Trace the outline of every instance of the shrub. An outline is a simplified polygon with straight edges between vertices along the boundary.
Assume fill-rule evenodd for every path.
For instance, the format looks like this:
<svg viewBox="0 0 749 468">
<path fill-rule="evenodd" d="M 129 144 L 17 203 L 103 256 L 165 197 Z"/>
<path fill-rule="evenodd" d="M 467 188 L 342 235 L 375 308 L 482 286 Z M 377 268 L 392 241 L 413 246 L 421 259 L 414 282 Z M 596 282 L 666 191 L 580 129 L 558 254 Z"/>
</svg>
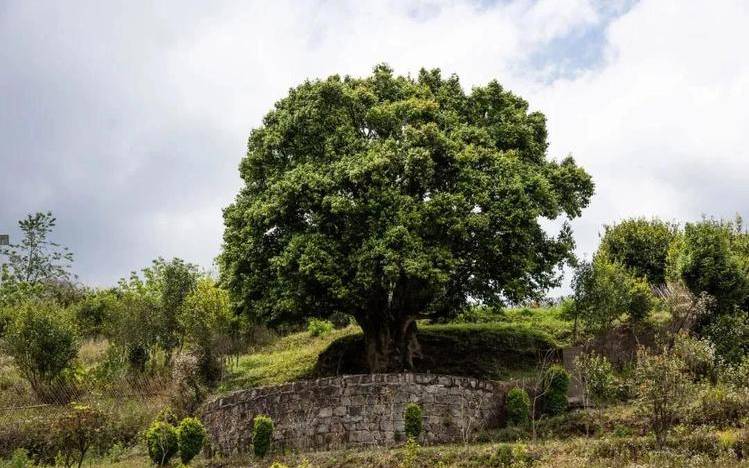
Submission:
<svg viewBox="0 0 749 468">
<path fill-rule="evenodd" d="M 193 354 L 187 353 L 180 353 L 175 360 L 172 371 L 172 386 L 170 390 L 170 402 L 176 414 L 180 417 L 188 416 L 194 414 L 207 395 L 208 392 L 202 382 L 199 358 Z"/>
<path fill-rule="evenodd" d="M 263 415 L 259 415 L 254 418 L 253 425 L 253 436 L 252 441 L 254 454 L 258 457 L 262 458 L 269 452 L 271 445 L 274 426 L 272 419 L 270 417 Z"/>
<path fill-rule="evenodd" d="M 314 337 L 322 336 L 326 335 L 332 331 L 334 327 L 333 323 L 329 321 L 313 318 L 308 321 L 307 331 L 310 335 Z"/>
<path fill-rule="evenodd" d="M 514 425 L 520 425 L 528 422 L 530 413 L 530 399 L 528 393 L 523 389 L 516 387 L 509 391 L 506 397 L 506 410 L 508 423 Z"/>
<path fill-rule="evenodd" d="M 570 375 L 564 368 L 559 365 L 552 365 L 545 371 L 543 387 L 546 390 L 542 397 L 542 406 L 545 413 L 552 416 L 562 414 L 567 408 L 567 396 L 570 380 Z"/>
<path fill-rule="evenodd" d="M 617 224 L 609 226 L 604 226 L 605 231 L 601 239 L 599 251 L 607 256 L 613 261 L 620 263 L 629 269 L 635 276 L 646 278 L 652 285 L 664 284 L 666 263 L 669 247 L 677 232 L 677 226 L 657 219 L 634 218 L 625 220 Z"/>
<path fill-rule="evenodd" d="M 683 361 L 665 350 L 660 354 L 654 354 L 640 348 L 637 355 L 637 364 L 634 375 L 638 399 L 638 411 L 647 418 L 650 428 L 655 433 L 657 446 L 662 449 L 666 433 L 684 411 L 686 400 L 692 386 L 688 379 L 684 379 L 685 365 Z"/>
<path fill-rule="evenodd" d="M 714 344 L 709 339 L 697 339 L 683 333 L 679 333 L 674 338 L 673 353 L 683 361 L 688 371 L 695 381 L 707 379 L 713 382 L 717 379 L 716 352 Z"/>
<path fill-rule="evenodd" d="M 105 425 L 105 418 L 102 413 L 88 406 L 82 405 L 72 405 L 71 409 L 57 420 L 52 430 L 55 436 L 59 452 L 66 466 L 71 466 L 75 463 L 80 467 L 88 450 L 95 444 L 100 436 Z"/>
<path fill-rule="evenodd" d="M 161 466 L 168 464 L 172 457 L 177 453 L 179 448 L 178 444 L 177 431 L 172 425 L 162 421 L 155 421 L 147 430 L 145 436 L 147 448 L 149 456 L 154 463 Z"/>
<path fill-rule="evenodd" d="M 616 380 L 614 376 L 612 366 L 608 359 L 604 356 L 599 355 L 594 352 L 589 354 L 582 354 L 576 357 L 574 363 L 576 373 L 579 380 L 583 387 L 585 398 L 593 402 L 596 406 L 600 406 L 610 401 L 614 396 L 616 392 Z"/>
<path fill-rule="evenodd" d="M 405 423 L 404 430 L 407 438 L 418 439 L 423 429 L 422 413 L 422 409 L 418 404 L 410 403 L 406 406 L 404 415 Z"/>
<path fill-rule="evenodd" d="M 202 450 L 206 435 L 206 431 L 201 421 L 196 418 L 189 417 L 182 420 L 177 428 L 177 433 L 179 452 L 181 460 L 184 464 L 189 464 L 192 459 Z"/>
<path fill-rule="evenodd" d="M 13 357 L 14 361 L 20 372 L 29 382 L 35 393 L 45 402 L 58 402 L 61 395 L 70 393 L 58 391 L 67 384 L 65 374 L 71 370 L 72 364 L 78 353 L 79 344 L 75 328 L 67 317 L 64 309 L 50 303 L 30 302 L 19 307 L 7 328 L 3 343 L 3 347 L 7 354 Z"/>
<path fill-rule="evenodd" d="M 749 414 L 749 390 L 742 388 L 733 388 L 724 384 L 713 385 L 704 385 L 700 392 L 696 402 L 690 407 L 690 422 L 697 424 L 706 424 L 718 426 L 735 425 L 739 423 L 742 417 Z"/>
<path fill-rule="evenodd" d="M 353 318 L 351 315 L 340 312 L 336 312 L 330 315 L 329 319 L 336 329 L 341 329 L 345 328 L 353 323 Z"/>
</svg>

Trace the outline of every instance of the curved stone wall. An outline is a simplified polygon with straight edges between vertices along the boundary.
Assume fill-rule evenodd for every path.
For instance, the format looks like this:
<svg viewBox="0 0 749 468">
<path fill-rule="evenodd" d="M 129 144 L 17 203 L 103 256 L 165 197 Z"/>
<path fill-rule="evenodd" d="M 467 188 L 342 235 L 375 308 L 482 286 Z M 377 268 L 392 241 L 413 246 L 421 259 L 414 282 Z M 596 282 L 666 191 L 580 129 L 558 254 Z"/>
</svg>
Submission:
<svg viewBox="0 0 749 468">
<path fill-rule="evenodd" d="M 343 376 L 296 382 L 283 385 L 236 391 L 208 402 L 204 408 L 202 418 L 211 436 L 211 450 L 225 455 L 251 450 L 252 419 L 259 414 L 269 415 L 275 423 L 274 441 L 277 447 L 302 450 L 331 449 L 354 446 L 387 445 L 398 442 L 403 436 L 404 426 L 403 414 L 406 404 L 413 402 L 420 404 L 423 410 L 424 433 L 421 442 L 428 443 L 463 441 L 480 429 L 500 426 L 504 419 L 504 398 L 511 384 L 479 380 L 471 378 L 425 374 L 373 374 Z"/>
</svg>

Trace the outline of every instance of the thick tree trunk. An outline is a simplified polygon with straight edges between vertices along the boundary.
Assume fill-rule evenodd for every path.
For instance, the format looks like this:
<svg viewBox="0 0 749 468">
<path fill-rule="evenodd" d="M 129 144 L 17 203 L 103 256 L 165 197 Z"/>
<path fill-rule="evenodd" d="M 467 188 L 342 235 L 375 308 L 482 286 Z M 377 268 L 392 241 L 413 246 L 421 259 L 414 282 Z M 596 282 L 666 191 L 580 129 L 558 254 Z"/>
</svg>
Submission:
<svg viewBox="0 0 749 468">
<path fill-rule="evenodd" d="M 372 321 L 363 327 L 366 341 L 366 355 L 370 373 L 400 372 L 406 370 L 410 370 L 414 368 L 413 359 L 421 357 L 421 350 L 416 335 L 417 329 L 415 319 L 410 317 L 399 317 L 393 320 Z"/>
</svg>

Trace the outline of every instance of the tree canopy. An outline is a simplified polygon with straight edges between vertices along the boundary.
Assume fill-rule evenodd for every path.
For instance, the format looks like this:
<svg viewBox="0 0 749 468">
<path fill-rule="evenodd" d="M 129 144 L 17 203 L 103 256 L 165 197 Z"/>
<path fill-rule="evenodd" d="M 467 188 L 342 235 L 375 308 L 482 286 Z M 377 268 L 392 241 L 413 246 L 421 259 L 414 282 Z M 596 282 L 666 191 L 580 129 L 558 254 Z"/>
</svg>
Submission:
<svg viewBox="0 0 749 468">
<path fill-rule="evenodd" d="M 438 318 L 458 313 L 472 299 L 495 305 L 535 298 L 560 281 L 561 266 L 572 258 L 573 239 L 566 221 L 557 236 L 547 234 L 539 220 L 578 217 L 594 192 L 591 177 L 569 157 L 558 162 L 546 159 L 547 133 L 544 114 L 529 111 L 528 103 L 493 81 L 466 94 L 455 75 L 443 79 L 439 70 L 422 70 L 416 78 L 397 76 L 383 64 L 365 78 L 338 77 L 305 82 L 281 99 L 250 134 L 247 154 L 239 166 L 244 185 L 233 204 L 225 209 L 224 245 L 220 257 L 221 277 L 237 310 L 272 326 L 340 312 L 352 314 L 364 330 L 371 371 L 408 368 L 418 353 L 415 319 Z"/>
</svg>

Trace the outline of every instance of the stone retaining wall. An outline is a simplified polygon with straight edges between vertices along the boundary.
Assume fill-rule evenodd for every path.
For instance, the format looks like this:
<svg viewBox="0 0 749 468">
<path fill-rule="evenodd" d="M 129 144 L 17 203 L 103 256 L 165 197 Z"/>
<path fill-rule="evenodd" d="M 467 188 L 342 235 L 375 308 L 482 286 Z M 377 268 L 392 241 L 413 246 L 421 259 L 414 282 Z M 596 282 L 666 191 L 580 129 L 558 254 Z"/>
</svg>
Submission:
<svg viewBox="0 0 749 468">
<path fill-rule="evenodd" d="M 407 403 L 414 402 L 422 406 L 424 427 L 421 443 L 439 443 L 467 440 L 477 430 L 499 426 L 504 421 L 504 399 L 510 384 L 478 380 L 473 378 L 423 374 L 374 374 L 341 376 L 238 391 L 215 399 L 205 405 L 202 418 L 211 436 L 211 451 L 227 455 L 251 450 L 252 419 L 259 414 L 269 415 L 275 423 L 274 440 L 277 447 L 306 450 L 393 444 L 402 439 L 404 428 L 403 414 Z"/>
</svg>

